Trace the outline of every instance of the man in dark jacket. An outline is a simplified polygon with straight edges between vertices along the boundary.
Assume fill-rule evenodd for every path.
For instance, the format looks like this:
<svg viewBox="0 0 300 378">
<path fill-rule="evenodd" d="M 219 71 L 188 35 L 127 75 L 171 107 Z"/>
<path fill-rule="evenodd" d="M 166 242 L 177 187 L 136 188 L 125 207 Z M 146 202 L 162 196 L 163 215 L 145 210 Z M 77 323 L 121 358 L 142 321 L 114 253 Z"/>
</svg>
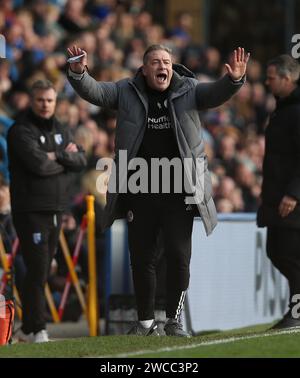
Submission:
<svg viewBox="0 0 300 378">
<path fill-rule="evenodd" d="M 68 128 L 60 124 L 54 116 L 55 111 L 57 94 L 51 82 L 46 80 L 33 83 L 32 90 L 31 107 L 28 112 L 11 127 L 8 134 L 8 146 L 9 166 L 11 181 L 10 187 L 13 221 L 19 238 L 26 269 L 26 273 L 22 293 L 23 322 L 19 335 L 19 339 L 24 341 L 45 342 L 49 340 L 46 329 L 45 313 L 46 309 L 44 291 L 52 259 L 55 253 L 60 231 L 62 213 L 68 204 L 68 188 L 70 172 L 76 172 L 82 170 L 86 164 L 85 154 L 82 148 L 73 143 L 71 134 Z"/>
<path fill-rule="evenodd" d="M 143 64 L 133 79 L 126 79 L 115 82 L 98 82 L 91 78 L 85 68 L 87 64 L 87 54 L 75 46 L 68 50 L 71 57 L 82 55 L 78 62 L 71 63 L 68 75 L 70 82 L 81 97 L 99 106 L 118 110 L 116 133 L 116 175 L 111 175 L 109 185 L 117 177 L 117 191 L 108 189 L 106 211 L 106 226 L 109 226 L 118 215 L 122 204 L 127 213 L 129 246 L 139 320 L 129 333 L 136 335 L 158 335 L 154 317 L 154 304 L 156 280 L 157 251 L 156 244 L 159 231 L 162 231 L 167 270 L 166 275 L 167 286 L 166 313 L 168 320 L 164 328 L 167 335 L 174 336 L 189 336 L 182 328 L 180 316 L 189 282 L 189 268 L 191 253 L 191 238 L 194 214 L 200 214 L 207 234 L 211 233 L 216 224 L 216 211 L 212 197 L 211 183 L 206 160 L 198 110 L 215 107 L 225 102 L 242 86 L 249 56 L 241 47 L 234 52 L 232 64 L 226 64 L 228 74 L 216 82 L 201 84 L 188 69 L 181 65 L 172 64 L 171 50 L 161 45 L 152 45 L 144 53 Z M 160 171 L 158 181 L 154 177 L 154 167 L 159 160 L 163 166 L 168 162 L 179 162 L 179 169 L 173 166 L 174 170 L 164 174 Z M 176 188 L 176 178 L 185 176 L 187 186 Z M 137 179 L 139 172 L 131 171 L 140 164 L 144 167 L 146 173 Z M 190 192 L 194 182 L 195 190 Z M 184 163 L 184 170 L 179 171 Z"/>
<path fill-rule="evenodd" d="M 300 320 L 295 307 L 293 312 L 293 308 L 298 300 L 295 295 L 300 293 L 300 208 L 299 204 L 300 198 L 300 89 L 297 83 L 300 71 L 298 62 L 288 55 L 281 55 L 268 63 L 266 83 L 276 98 L 277 103 L 275 111 L 271 114 L 269 123 L 265 132 L 266 146 L 263 167 L 262 203 L 257 216 L 258 225 L 262 227 L 267 226 L 267 254 L 276 268 L 288 279 L 290 291 L 290 309 L 281 321 L 272 328 L 284 328 L 300 326 Z"/>
</svg>

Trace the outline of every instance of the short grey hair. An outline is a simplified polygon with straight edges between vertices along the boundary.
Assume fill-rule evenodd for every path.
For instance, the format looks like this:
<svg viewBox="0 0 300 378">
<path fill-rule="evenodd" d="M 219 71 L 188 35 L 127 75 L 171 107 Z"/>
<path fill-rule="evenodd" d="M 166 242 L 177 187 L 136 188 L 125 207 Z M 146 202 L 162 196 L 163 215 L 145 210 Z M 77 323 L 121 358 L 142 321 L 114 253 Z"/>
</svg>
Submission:
<svg viewBox="0 0 300 378">
<path fill-rule="evenodd" d="M 53 89 L 56 93 L 56 90 L 53 83 L 50 81 L 46 79 L 44 80 L 39 80 L 34 82 L 31 87 L 30 90 L 31 95 L 33 95 L 36 90 L 46 90 Z"/>
<path fill-rule="evenodd" d="M 154 51 L 165 51 L 171 55 L 172 57 L 172 50 L 168 47 L 164 45 L 160 44 L 154 44 L 150 46 L 146 49 L 146 50 L 143 56 L 143 64 L 145 64 L 147 63 L 149 54 Z"/>
<path fill-rule="evenodd" d="M 289 55 L 285 54 L 284 54 L 274 58 L 267 63 L 267 66 L 275 66 L 277 71 L 278 75 L 282 77 L 285 76 L 290 76 L 294 82 L 297 82 L 300 76 L 300 66 L 297 60 L 296 60 Z"/>
</svg>

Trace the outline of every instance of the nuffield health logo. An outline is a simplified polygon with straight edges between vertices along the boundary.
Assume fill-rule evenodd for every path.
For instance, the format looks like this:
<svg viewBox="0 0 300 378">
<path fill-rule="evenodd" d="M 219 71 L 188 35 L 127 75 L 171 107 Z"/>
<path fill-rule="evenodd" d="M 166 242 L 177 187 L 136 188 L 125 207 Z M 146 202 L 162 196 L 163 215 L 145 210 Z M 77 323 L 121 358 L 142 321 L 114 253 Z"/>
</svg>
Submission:
<svg viewBox="0 0 300 378">
<path fill-rule="evenodd" d="M 6 58 L 6 42 L 5 38 L 1 33 L 0 35 L 0 58 Z"/>
</svg>

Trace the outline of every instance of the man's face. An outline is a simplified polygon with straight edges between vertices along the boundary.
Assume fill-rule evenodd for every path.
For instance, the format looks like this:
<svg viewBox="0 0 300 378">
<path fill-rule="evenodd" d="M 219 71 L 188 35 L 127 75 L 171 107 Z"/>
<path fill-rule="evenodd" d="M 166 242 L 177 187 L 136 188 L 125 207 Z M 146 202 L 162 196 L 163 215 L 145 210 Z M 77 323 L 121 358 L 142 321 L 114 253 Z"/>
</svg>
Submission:
<svg viewBox="0 0 300 378">
<path fill-rule="evenodd" d="M 143 65 L 143 74 L 149 87 L 155 90 L 160 91 L 164 91 L 169 87 L 171 79 L 173 74 L 172 65 L 172 61 L 171 57 L 169 53 L 163 50 L 152 51 L 152 52 L 148 54 L 147 59 L 147 63 Z"/>
<path fill-rule="evenodd" d="M 35 114 L 42 118 L 48 119 L 52 117 L 55 113 L 56 101 L 57 93 L 51 88 L 46 90 L 42 89 L 37 89 L 34 91 L 32 99 L 31 104 L 32 109 Z"/>
<path fill-rule="evenodd" d="M 274 65 L 270 65 L 267 69 L 267 75 L 266 84 L 274 96 L 283 97 L 285 93 L 287 80 L 285 77 L 278 75 L 276 67 Z"/>
</svg>

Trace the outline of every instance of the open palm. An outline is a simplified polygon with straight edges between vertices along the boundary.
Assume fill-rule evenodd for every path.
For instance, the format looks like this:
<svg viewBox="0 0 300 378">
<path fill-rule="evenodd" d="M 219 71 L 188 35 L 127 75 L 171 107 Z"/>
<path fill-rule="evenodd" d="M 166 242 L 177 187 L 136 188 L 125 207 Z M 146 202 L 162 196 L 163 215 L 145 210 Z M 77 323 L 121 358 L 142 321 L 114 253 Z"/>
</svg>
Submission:
<svg viewBox="0 0 300 378">
<path fill-rule="evenodd" d="M 239 47 L 238 49 L 234 50 L 230 64 L 225 64 L 228 73 L 233 80 L 238 80 L 242 78 L 245 75 L 248 61 L 249 61 L 250 53 L 245 54 L 245 52 L 244 48 Z"/>
</svg>

